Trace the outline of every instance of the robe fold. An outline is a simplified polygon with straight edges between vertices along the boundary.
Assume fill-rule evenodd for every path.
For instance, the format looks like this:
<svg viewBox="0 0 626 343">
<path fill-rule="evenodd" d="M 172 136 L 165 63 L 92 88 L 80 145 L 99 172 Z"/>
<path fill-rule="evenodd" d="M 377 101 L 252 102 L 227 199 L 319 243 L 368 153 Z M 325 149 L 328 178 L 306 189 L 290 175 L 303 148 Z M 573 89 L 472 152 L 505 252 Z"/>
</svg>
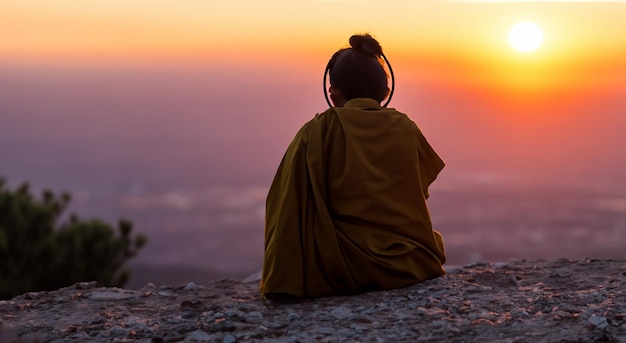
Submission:
<svg viewBox="0 0 626 343">
<path fill-rule="evenodd" d="M 265 252 L 260 292 L 265 296 L 273 294 L 286 294 L 299 297 L 315 297 L 358 293 L 371 290 L 382 290 L 403 287 L 445 274 L 442 265 L 445 261 L 443 238 L 433 228 L 426 201 L 429 187 L 445 164 L 429 144 L 415 123 L 406 115 L 393 109 L 383 108 L 374 99 L 352 99 L 342 107 L 331 108 L 325 112 L 317 115 L 300 129 L 289 146 L 281 162 L 269 191 L 266 203 L 265 234 Z"/>
</svg>

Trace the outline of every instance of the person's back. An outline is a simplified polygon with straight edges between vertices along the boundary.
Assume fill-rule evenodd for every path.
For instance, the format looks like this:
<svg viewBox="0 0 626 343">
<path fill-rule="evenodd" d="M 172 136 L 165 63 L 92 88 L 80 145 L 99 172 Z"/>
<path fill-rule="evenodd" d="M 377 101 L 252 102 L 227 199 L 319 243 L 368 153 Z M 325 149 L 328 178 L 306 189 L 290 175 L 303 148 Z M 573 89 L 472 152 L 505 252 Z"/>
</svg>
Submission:
<svg viewBox="0 0 626 343">
<path fill-rule="evenodd" d="M 260 292 L 269 299 L 281 294 L 299 297 L 314 297 L 402 287 L 444 274 L 442 266 L 445 256 L 441 236 L 433 230 L 426 202 L 428 188 L 444 165 L 412 120 L 398 111 L 382 107 L 380 103 L 389 93 L 386 83 L 386 73 L 376 58 L 382 52 L 377 42 L 367 35 L 357 37 L 361 47 L 351 38 L 353 49 L 339 50 L 329 64 L 332 99 L 336 106 L 315 117 L 300 130 L 287 150 L 275 177 L 267 199 L 265 258 Z M 369 89 L 363 86 L 363 68 L 381 68 L 370 73 L 377 76 Z M 360 50 L 364 44 L 377 47 L 374 53 Z M 375 61 L 379 65 L 359 62 L 364 56 Z M 356 86 L 351 81 L 361 78 Z"/>
</svg>

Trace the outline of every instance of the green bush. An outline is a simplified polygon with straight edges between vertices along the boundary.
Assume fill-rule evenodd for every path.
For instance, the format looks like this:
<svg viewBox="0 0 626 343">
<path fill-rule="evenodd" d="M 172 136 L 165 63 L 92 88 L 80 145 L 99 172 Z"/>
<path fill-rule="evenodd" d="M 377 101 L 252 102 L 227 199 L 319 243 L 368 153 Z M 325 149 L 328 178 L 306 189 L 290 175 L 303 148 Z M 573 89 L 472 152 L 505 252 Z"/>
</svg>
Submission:
<svg viewBox="0 0 626 343">
<path fill-rule="evenodd" d="M 98 219 L 82 220 L 72 213 L 64 223 L 59 223 L 72 198 L 68 193 L 63 193 L 59 196 L 48 190 L 44 190 L 40 201 L 31 194 L 28 183 L 24 183 L 12 191 L 7 188 L 5 179 L 0 178 L 0 299 L 5 299 L 30 291 L 44 291 L 53 290 L 83 281 L 97 281 L 100 286 L 121 287 L 127 282 L 130 275 L 128 271 L 122 268 L 126 260 L 134 256 L 147 242 L 147 237 L 141 234 L 131 237 L 132 223 L 127 220 L 120 220 L 116 231 L 112 226 Z"/>
</svg>

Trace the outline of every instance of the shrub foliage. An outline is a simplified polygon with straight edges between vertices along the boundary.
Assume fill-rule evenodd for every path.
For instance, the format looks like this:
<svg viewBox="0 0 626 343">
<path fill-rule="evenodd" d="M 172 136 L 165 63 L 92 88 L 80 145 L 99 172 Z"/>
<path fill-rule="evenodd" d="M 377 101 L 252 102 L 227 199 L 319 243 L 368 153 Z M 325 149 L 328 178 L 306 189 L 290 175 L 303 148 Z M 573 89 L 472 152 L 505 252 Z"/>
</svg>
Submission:
<svg viewBox="0 0 626 343">
<path fill-rule="evenodd" d="M 61 219 L 71 200 L 69 193 L 57 195 L 49 190 L 44 190 L 41 199 L 35 198 L 31 193 L 28 183 L 23 183 L 13 191 L 7 188 L 5 179 L 0 178 L 0 299 L 6 299 L 25 292 L 53 290 L 83 281 L 97 281 L 99 285 L 110 287 L 122 287 L 130 276 L 129 271 L 122 268 L 126 260 L 134 256 L 147 242 L 147 237 L 141 234 L 131 237 L 132 223 L 123 219 L 119 220 L 116 231 L 114 227 L 98 219 L 83 220 L 73 213 L 61 224 Z"/>
</svg>

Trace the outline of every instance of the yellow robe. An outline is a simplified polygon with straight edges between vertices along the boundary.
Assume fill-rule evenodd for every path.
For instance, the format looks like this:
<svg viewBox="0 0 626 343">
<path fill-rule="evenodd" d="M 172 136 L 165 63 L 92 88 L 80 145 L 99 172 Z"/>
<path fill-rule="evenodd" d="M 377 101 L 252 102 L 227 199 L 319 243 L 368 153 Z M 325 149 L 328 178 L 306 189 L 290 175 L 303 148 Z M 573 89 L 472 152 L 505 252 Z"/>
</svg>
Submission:
<svg viewBox="0 0 626 343">
<path fill-rule="evenodd" d="M 265 252 L 260 293 L 265 295 L 278 293 L 301 297 L 316 297 L 404 287 L 418 282 L 445 274 L 442 265 L 445 261 L 442 236 L 433 229 L 427 204 L 428 188 L 445 165 L 428 143 L 415 123 L 404 114 L 392 109 L 383 108 L 374 99 L 354 99 L 347 102 L 344 107 L 332 108 L 314 118 L 301 128 L 288 148 L 279 167 L 267 197 L 265 228 Z"/>
</svg>

